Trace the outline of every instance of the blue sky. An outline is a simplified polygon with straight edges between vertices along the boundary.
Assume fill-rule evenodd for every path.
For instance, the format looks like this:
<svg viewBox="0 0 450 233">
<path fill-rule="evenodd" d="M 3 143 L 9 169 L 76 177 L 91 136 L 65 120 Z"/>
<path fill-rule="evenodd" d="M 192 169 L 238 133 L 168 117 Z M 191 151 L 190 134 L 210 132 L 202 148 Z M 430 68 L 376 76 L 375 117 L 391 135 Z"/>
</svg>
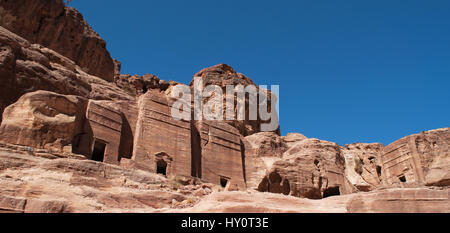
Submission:
<svg viewBox="0 0 450 233">
<path fill-rule="evenodd" d="M 308 136 L 336 142 L 342 145 L 355 142 L 378 142 L 388 144 L 404 136 L 426 130 L 450 126 L 450 1 L 444 0 L 424 1 L 387 1 L 383 0 L 371 1 L 350 0 L 342 1 L 323 0 L 319 1 L 251 1 L 237 0 L 221 1 L 211 0 L 147 1 L 75 0 L 70 4 L 83 14 L 89 23 L 107 42 L 107 46 L 113 57 L 122 62 L 122 73 L 137 74 L 153 73 L 162 79 L 188 83 L 195 73 L 203 68 L 220 63 L 230 64 L 236 71 L 246 74 L 257 84 L 280 85 L 280 122 L 283 136 L 289 132 L 298 132 Z"/>
</svg>

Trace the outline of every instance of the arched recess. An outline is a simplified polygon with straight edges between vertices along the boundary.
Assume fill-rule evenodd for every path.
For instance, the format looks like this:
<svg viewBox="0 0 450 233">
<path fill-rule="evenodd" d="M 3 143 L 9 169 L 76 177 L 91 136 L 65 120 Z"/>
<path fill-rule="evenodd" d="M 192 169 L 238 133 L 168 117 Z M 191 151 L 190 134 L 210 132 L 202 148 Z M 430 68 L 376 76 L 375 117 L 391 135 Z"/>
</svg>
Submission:
<svg viewBox="0 0 450 233">
<path fill-rule="evenodd" d="M 286 176 L 283 178 L 278 172 L 274 171 L 273 171 L 268 174 L 268 175 L 264 176 L 259 185 L 257 190 L 261 192 L 281 193 L 285 195 L 289 195 L 291 191 L 290 189 L 290 185 L 289 181 Z"/>
</svg>

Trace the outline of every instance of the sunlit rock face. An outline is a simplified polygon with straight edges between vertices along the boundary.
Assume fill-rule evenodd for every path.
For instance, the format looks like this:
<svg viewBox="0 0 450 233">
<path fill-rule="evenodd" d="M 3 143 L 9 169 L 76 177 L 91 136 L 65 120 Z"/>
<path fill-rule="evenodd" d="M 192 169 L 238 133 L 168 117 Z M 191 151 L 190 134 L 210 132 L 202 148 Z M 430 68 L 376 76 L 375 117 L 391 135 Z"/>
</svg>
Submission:
<svg viewBox="0 0 450 233">
<path fill-rule="evenodd" d="M 370 191 L 380 187 L 382 174 L 381 153 L 384 148 L 383 144 L 377 143 L 355 143 L 344 146 L 343 152 L 345 159 L 346 164 L 345 171 L 346 176 L 350 183 L 354 186 L 360 191 Z"/>
<path fill-rule="evenodd" d="M 442 212 L 449 212 L 450 157 L 449 152 L 450 128 L 437 129 L 405 137 L 385 147 L 378 143 L 357 143 L 341 146 L 332 142 L 311 138 L 295 132 L 281 137 L 279 129 L 261 133 L 262 120 L 175 120 L 170 113 L 176 100 L 171 95 L 178 82 L 164 81 L 153 75 L 132 75 L 120 74 L 120 63 L 111 59 L 103 41 L 88 25 L 76 10 L 65 7 L 61 0 L 10 1 L 0 0 L 0 114 L 0 212 L 38 213 L 85 212 Z M 220 64 L 204 69 L 194 75 L 202 80 L 203 86 L 216 85 L 223 90 L 228 85 L 254 85 L 252 80 L 225 64 Z M 219 98 L 217 105 L 226 103 Z M 245 100 L 246 105 L 251 104 L 251 100 Z M 187 89 L 193 89 L 193 82 Z M 268 98 L 269 103 L 275 100 Z"/>
<path fill-rule="evenodd" d="M 259 114 L 255 120 L 250 119 L 250 105 L 257 106 L 258 104 L 257 100 L 253 101 L 249 96 L 242 100 L 238 99 L 238 95 L 234 95 L 234 108 L 232 109 L 234 120 L 228 120 L 225 118 L 227 109 L 226 106 L 227 99 L 226 90 L 227 85 L 235 86 L 240 85 L 244 87 L 253 86 L 257 92 L 260 88 L 248 77 L 241 73 L 236 72 L 233 68 L 225 64 L 220 64 L 203 69 L 195 74 L 190 84 L 191 88 L 195 88 L 195 77 L 202 81 L 202 89 L 207 86 L 215 85 L 221 88 L 223 97 L 222 99 L 218 100 L 216 104 L 222 105 L 222 109 L 225 122 L 238 129 L 243 136 L 247 136 L 262 131 L 261 126 L 262 123 L 267 123 L 267 121 L 262 121 Z M 271 92 L 266 90 L 265 92 L 261 90 L 261 95 L 265 96 L 265 102 L 269 112 L 271 112 L 272 95 Z M 244 120 L 237 120 L 238 112 L 238 101 L 243 101 L 245 106 L 245 116 Z M 215 101 L 214 95 L 209 98 L 203 98 L 203 105 L 207 102 Z M 280 131 L 279 126 L 272 131 L 280 135 Z"/>
<path fill-rule="evenodd" d="M 401 139 L 389 145 L 384 148 L 381 158 L 383 186 L 399 186 L 403 187 L 410 186 L 448 186 L 450 183 L 450 154 L 449 150 L 450 138 L 450 128 L 442 128 L 408 136 Z"/>
<path fill-rule="evenodd" d="M 0 26 L 1 26 L 26 39 L 32 43 L 39 44 L 53 50 L 75 62 L 79 66 L 87 73 L 101 78 L 108 81 L 113 81 L 115 74 L 115 64 L 106 48 L 106 43 L 87 23 L 81 14 L 73 8 L 69 7 L 65 7 L 63 1 L 57 0 L 35 0 L 31 1 L 27 0 L 16 0 L 12 1 L 0 1 Z"/>
</svg>

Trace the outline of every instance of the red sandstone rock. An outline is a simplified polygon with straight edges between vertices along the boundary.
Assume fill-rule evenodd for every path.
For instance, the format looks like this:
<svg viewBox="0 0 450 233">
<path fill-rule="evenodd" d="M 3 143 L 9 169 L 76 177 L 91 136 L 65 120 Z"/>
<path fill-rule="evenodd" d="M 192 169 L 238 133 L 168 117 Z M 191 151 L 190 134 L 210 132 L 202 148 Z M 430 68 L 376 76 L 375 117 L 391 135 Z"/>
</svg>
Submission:
<svg viewBox="0 0 450 233">
<path fill-rule="evenodd" d="M 89 27 L 80 14 L 71 8 L 65 8 L 60 0 L 12 1 L 0 0 L 0 52 L 0 74 L 2 78 L 0 108 L 2 114 L 0 130 L 0 212 L 170 212 L 174 208 L 186 211 L 237 212 L 449 212 L 450 157 L 448 147 L 450 140 L 449 128 L 434 130 L 405 137 L 384 148 L 381 144 L 354 143 L 343 147 L 331 142 L 307 138 L 300 134 L 279 135 L 279 128 L 274 132 L 259 132 L 261 121 L 176 121 L 169 113 L 175 99 L 169 97 L 176 82 L 166 82 L 153 75 L 136 76 L 120 75 L 120 62 L 111 59 L 105 48 L 105 42 Z M 228 65 L 220 64 L 203 70 L 194 75 L 203 79 L 203 86 L 214 84 L 224 89 L 227 84 L 255 85 L 247 76 L 236 72 Z M 297 197 L 303 197 L 323 200 L 308 200 Z M 366 193 L 350 194 L 360 191 L 370 191 Z M 250 193 L 238 192 L 247 188 Z M 252 193 L 255 189 L 264 193 Z M 428 188 L 423 186 L 440 186 Z"/>
<path fill-rule="evenodd" d="M 372 193 L 368 193 L 363 195 L 357 195 L 348 202 L 347 207 L 347 211 L 353 213 L 448 213 L 450 210 L 450 197 L 448 189 L 441 190 L 437 189 L 416 188 L 414 189 L 397 189 L 383 190 Z"/>
<path fill-rule="evenodd" d="M 225 120 L 226 113 L 226 86 L 231 85 L 235 86 L 238 85 L 242 85 L 245 87 L 249 85 L 254 85 L 258 91 L 259 87 L 255 85 L 251 79 L 244 75 L 240 73 L 235 72 L 233 68 L 225 64 L 219 64 L 214 66 L 206 68 L 200 71 L 193 76 L 195 77 L 200 77 L 203 82 L 203 87 L 210 85 L 216 85 L 222 88 L 223 96 L 223 100 L 218 104 L 222 104 L 223 115 Z M 247 136 L 261 131 L 261 123 L 264 122 L 258 116 L 258 120 L 249 120 L 249 109 L 250 99 L 246 97 L 245 102 L 245 120 L 226 120 L 224 121 L 237 129 L 243 136 Z M 270 108 L 271 98 L 270 91 L 266 93 L 268 101 L 268 108 Z M 235 119 L 237 118 L 237 104 L 235 104 L 234 113 Z M 204 98 L 203 103 L 210 102 L 213 97 L 209 98 Z M 279 136 L 280 132 L 279 126 L 275 131 Z M 192 88 L 194 85 L 194 78 L 190 84 Z M 237 102 L 237 97 L 235 94 L 235 103 Z M 258 104 L 256 103 L 250 103 L 253 104 Z"/>
<path fill-rule="evenodd" d="M 250 162 L 247 168 L 247 183 L 249 188 L 263 192 L 282 193 L 286 195 L 290 195 L 315 199 L 319 199 L 325 196 L 346 194 L 354 192 L 354 188 L 350 183 L 345 176 L 345 164 L 342 149 L 340 146 L 334 143 L 315 139 L 308 139 L 300 134 L 291 134 L 287 137 L 280 137 L 276 135 L 271 135 L 267 133 L 258 133 L 245 138 L 246 152 L 246 157 Z"/>
<path fill-rule="evenodd" d="M 283 155 L 283 159 L 275 162 L 272 166 L 272 173 L 278 174 L 290 183 L 290 191 L 291 195 L 316 199 L 332 195 L 346 194 L 351 192 L 344 175 L 345 161 L 340 149 L 340 146 L 334 143 L 313 139 L 306 139 L 299 142 L 292 147 Z"/>
<path fill-rule="evenodd" d="M 289 133 L 285 136 L 280 137 L 282 138 L 282 139 L 288 147 L 290 147 L 296 144 L 296 143 L 308 138 L 299 133 Z"/>
<path fill-rule="evenodd" d="M 63 56 L 49 49 L 39 45 L 31 44 L 26 40 L 1 27 L 0 28 L 0 74 L 2 78 L 2 84 L 0 88 L 2 95 L 0 99 L 0 111 L 18 100 L 23 94 L 38 90 L 46 90 L 66 95 L 76 95 L 92 99 L 113 100 L 133 100 L 134 98 L 113 84 L 105 81 L 97 77 L 89 75 L 80 69 L 74 62 Z"/>
<path fill-rule="evenodd" d="M 14 104 L 10 106 L 4 111 L 2 123 L 0 127 L 0 141 L 39 148 L 55 149 L 61 151 L 64 147 L 72 144 L 72 140 L 82 127 L 83 117 L 83 112 L 87 104 L 86 99 L 75 96 L 67 96 L 45 91 L 36 91 L 38 92 L 29 93 L 23 96 Z"/>
<path fill-rule="evenodd" d="M 122 74 L 117 78 L 115 82 L 116 82 L 117 86 L 128 92 L 130 95 L 137 96 L 144 94 L 150 90 L 157 90 L 163 92 L 169 89 L 169 87 L 177 85 L 178 83 L 172 81 L 168 82 L 160 79 L 156 76 L 150 74 L 142 75 L 144 76 Z M 165 93 L 168 94 L 170 93 Z"/>
<path fill-rule="evenodd" d="M 442 128 L 408 136 L 401 139 L 385 147 L 381 155 L 382 175 L 383 185 L 386 186 L 398 185 L 403 186 L 415 186 L 419 185 L 436 186 L 446 186 L 450 185 L 450 153 L 449 149 L 450 139 L 450 128 Z"/>
<path fill-rule="evenodd" d="M 370 143 L 356 143 L 354 144 L 346 145 L 343 151 L 346 163 L 345 173 L 347 178 L 351 184 L 361 191 L 368 191 L 380 187 L 382 171 L 381 160 L 381 152 L 384 147 L 382 144 L 376 143 L 368 144 Z"/>
<path fill-rule="evenodd" d="M 415 188 L 413 189 L 403 189 L 381 190 L 368 193 L 362 193 L 331 197 L 320 200 L 313 200 L 277 194 L 265 193 L 225 192 L 216 192 L 204 198 L 193 207 L 179 210 L 167 210 L 171 212 L 196 213 L 362 213 L 448 213 L 450 210 L 450 198 L 448 190 L 444 190 L 424 188 Z"/>
<path fill-rule="evenodd" d="M 170 114 L 170 103 L 166 95 L 156 92 L 148 92 L 139 99 L 138 119 L 136 125 L 136 133 L 134 141 L 133 158 L 138 168 L 145 169 L 156 173 L 160 168 L 159 172 L 168 175 L 174 175 L 191 176 L 191 126 L 190 122 L 184 121 L 177 121 L 172 118 Z"/>
<path fill-rule="evenodd" d="M 260 132 L 244 138 L 249 142 L 250 146 L 247 150 L 254 150 L 255 156 L 262 157 L 282 157 L 283 154 L 288 148 L 285 140 L 274 132 Z"/>
<path fill-rule="evenodd" d="M 65 7 L 62 0 L 16 0 L 12 1 L 0 0 L 0 26 L 1 26 L 25 38 L 29 41 L 52 49 L 74 61 L 78 65 L 87 73 L 100 77 L 108 81 L 113 81 L 115 73 L 115 65 L 109 53 L 106 48 L 106 43 L 87 23 L 78 11 L 70 7 Z"/>
<path fill-rule="evenodd" d="M 24 210 L 25 213 L 60 213 L 71 212 L 70 207 L 68 204 L 63 201 L 51 200 L 40 200 L 30 199 L 29 201 L 28 199 L 25 207 Z"/>
<path fill-rule="evenodd" d="M 200 121 L 193 124 L 194 128 L 192 138 L 194 142 L 193 147 L 192 161 L 194 166 L 192 175 L 200 178 L 206 182 L 220 185 L 228 190 L 246 190 L 246 162 L 245 154 L 241 140 L 241 136 L 238 130 L 227 124 L 222 122 L 212 121 Z"/>
<path fill-rule="evenodd" d="M 256 190 L 259 188 L 260 184 L 264 178 L 268 174 L 271 169 L 274 162 L 281 159 L 283 154 L 288 148 L 286 143 L 283 138 L 272 132 L 261 132 L 246 137 L 242 140 L 245 146 L 246 170 L 246 175 L 247 187 L 250 189 Z M 266 188 L 261 188 L 261 190 L 269 190 Z M 268 184 L 267 180 L 262 183 Z"/>
</svg>

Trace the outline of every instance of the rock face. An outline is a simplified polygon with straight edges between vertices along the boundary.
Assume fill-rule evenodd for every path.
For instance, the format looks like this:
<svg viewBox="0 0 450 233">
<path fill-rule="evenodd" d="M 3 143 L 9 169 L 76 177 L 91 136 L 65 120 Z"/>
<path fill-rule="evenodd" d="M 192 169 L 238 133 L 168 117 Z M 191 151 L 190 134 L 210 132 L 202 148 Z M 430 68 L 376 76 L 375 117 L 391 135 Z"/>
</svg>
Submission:
<svg viewBox="0 0 450 233">
<path fill-rule="evenodd" d="M 300 134 L 290 134 L 285 137 L 281 137 L 275 134 L 265 133 L 259 133 L 246 137 L 246 155 L 250 162 L 248 168 L 248 187 L 262 192 L 281 193 L 288 195 L 317 199 L 335 195 L 347 194 L 353 192 L 353 187 L 347 179 L 345 175 L 345 161 L 342 147 L 334 143 L 315 139 L 308 139 Z"/>
<path fill-rule="evenodd" d="M 138 120 L 136 126 L 136 133 L 132 160 L 136 163 L 136 167 L 168 175 L 191 176 L 191 126 L 190 122 L 184 121 L 176 121 L 170 115 L 169 101 L 165 95 L 154 92 L 149 92 L 140 97 L 139 104 Z"/>
<path fill-rule="evenodd" d="M 281 137 L 279 128 L 271 132 L 261 132 L 262 119 L 248 120 L 248 105 L 256 101 L 249 98 L 244 100 L 246 107 L 246 120 L 176 120 L 171 115 L 171 109 L 176 100 L 170 96 L 177 82 L 166 82 L 153 75 L 120 75 L 120 62 L 111 59 L 105 48 L 105 42 L 91 29 L 76 10 L 64 6 L 61 0 L 8 1 L 0 0 L 0 75 L 2 79 L 0 107 L 0 212 L 184 212 L 421 212 L 449 212 L 450 158 L 449 150 L 450 128 L 437 129 L 405 137 L 385 147 L 378 143 L 355 143 L 343 147 L 331 142 L 306 137 L 295 132 Z M 227 85 L 254 86 L 254 82 L 224 63 L 201 70 L 194 76 L 203 81 L 201 88 L 214 84 L 225 94 Z M 201 101 L 205 103 L 212 100 L 226 109 L 226 95 L 216 100 L 213 95 Z M 269 107 L 276 97 L 269 92 L 264 96 Z M 234 102 L 243 101 L 233 95 Z M 193 80 L 189 86 L 195 89 Z"/>
<path fill-rule="evenodd" d="M 62 151 L 65 146 L 71 145 L 74 137 L 82 127 L 83 117 L 82 112 L 85 110 L 87 103 L 86 99 L 75 96 L 67 96 L 45 91 L 38 91 L 33 93 L 29 93 L 23 96 L 14 104 L 8 107 L 4 113 L 4 119 L 0 128 L 0 141 L 21 145 L 25 145 L 38 148 L 45 148 L 49 149 L 54 148 Z"/>
<path fill-rule="evenodd" d="M 261 132 L 245 137 L 243 140 L 245 148 L 246 165 L 246 175 L 247 185 L 249 189 L 257 190 L 259 185 L 267 174 L 271 169 L 274 162 L 281 159 L 284 153 L 288 148 L 285 141 L 280 136 L 273 132 Z"/>
<path fill-rule="evenodd" d="M 194 128 L 192 138 L 194 143 L 192 144 L 193 148 L 192 161 L 192 175 L 198 177 L 207 182 L 219 184 L 223 187 L 229 190 L 246 190 L 246 161 L 244 148 L 241 140 L 241 136 L 237 130 L 226 123 L 214 121 L 201 121 L 193 123 Z"/>
<path fill-rule="evenodd" d="M 161 208 L 169 208 L 177 206 L 184 201 L 188 207 L 188 201 L 192 204 L 198 202 L 198 197 L 194 196 L 194 192 L 208 186 L 199 186 L 191 189 L 180 185 L 169 180 L 164 177 L 151 173 L 138 170 L 127 169 L 116 166 L 89 160 L 82 160 L 70 158 L 55 158 L 51 159 L 37 157 L 36 152 L 22 151 L 18 148 L 0 146 L 0 184 L 2 188 L 0 192 L 0 212 L 51 213 L 82 212 L 153 212 Z"/>
<path fill-rule="evenodd" d="M 408 189 L 396 189 L 382 190 L 362 195 L 357 195 L 347 203 L 347 211 L 353 213 L 448 213 L 450 210 L 450 197 L 449 190 L 420 188 L 410 188 Z"/>
<path fill-rule="evenodd" d="M 330 142 L 313 139 L 306 139 L 299 142 L 289 149 L 283 156 L 283 160 L 276 161 L 272 167 L 272 173 L 278 174 L 285 179 L 289 181 L 291 188 L 290 187 L 291 195 L 301 197 L 316 199 L 331 196 L 351 193 L 347 185 L 346 179 L 344 175 L 345 165 L 345 161 L 339 145 Z"/>
<path fill-rule="evenodd" d="M 221 192 L 214 193 L 201 200 L 198 204 L 192 207 L 181 210 L 171 211 L 172 212 L 197 213 L 212 213 L 216 212 L 227 213 L 448 213 L 450 210 L 450 202 L 448 190 L 421 188 L 407 188 L 403 189 L 381 190 L 370 193 L 360 193 L 328 198 L 321 200 L 311 200 L 267 193 Z"/>
<path fill-rule="evenodd" d="M 32 44 L 2 27 L 0 27 L 0 74 L 2 78 L 3 85 L 0 86 L 0 91 L 2 94 L 0 101 L 0 111 L 17 101 L 23 94 L 39 90 L 46 90 L 66 95 L 76 95 L 91 99 L 116 100 L 132 100 L 134 98 L 116 86 L 99 78 L 86 73 L 72 61 L 65 57 L 49 49 L 36 44 Z"/>
<path fill-rule="evenodd" d="M 282 157 L 283 153 L 288 149 L 286 140 L 285 140 L 274 132 L 260 132 L 246 137 L 246 139 L 249 143 L 248 150 L 252 150 L 253 154 L 258 157 Z"/>
<path fill-rule="evenodd" d="M 287 146 L 287 147 L 291 147 L 296 144 L 296 143 L 308 138 L 303 135 L 298 133 L 289 133 L 285 136 L 283 136 L 281 137 L 283 141 L 284 141 Z"/>
<path fill-rule="evenodd" d="M 156 90 L 162 92 L 168 91 L 169 87 L 177 85 L 178 83 L 172 81 L 168 82 L 160 79 L 156 76 L 151 74 L 142 75 L 144 76 L 123 74 L 117 78 L 115 82 L 117 86 L 124 90 L 128 93 L 133 96 L 138 96 L 144 94 L 150 90 Z"/>
<path fill-rule="evenodd" d="M 255 120 L 250 119 L 249 114 L 250 104 L 255 106 L 259 103 L 246 96 L 245 100 L 245 120 L 226 120 L 226 100 L 227 96 L 226 87 L 228 85 L 242 85 L 243 87 L 254 86 L 255 90 L 259 90 L 259 87 L 255 85 L 251 79 L 244 75 L 236 72 L 233 68 L 225 64 L 220 64 L 203 69 L 194 75 L 194 78 L 189 85 L 194 88 L 195 82 L 195 78 L 197 77 L 201 79 L 203 84 L 201 88 L 211 85 L 217 85 L 222 91 L 223 99 L 217 100 L 216 105 L 222 105 L 223 116 L 226 122 L 236 128 L 244 137 L 261 131 L 261 123 L 268 123 L 260 119 L 259 114 Z M 271 107 L 272 95 L 270 91 L 263 92 L 269 109 Z M 237 119 L 237 113 L 238 111 L 237 104 L 239 100 L 237 95 L 234 95 L 234 108 L 233 110 L 235 119 Z M 214 96 L 207 98 L 203 98 L 203 104 L 204 104 L 213 100 Z M 280 132 L 279 127 L 275 131 L 279 136 Z M 275 120 L 278 124 L 278 119 Z"/>
<path fill-rule="evenodd" d="M 109 53 L 106 48 L 106 43 L 86 22 L 81 14 L 76 10 L 69 7 L 65 7 L 63 1 L 59 0 L 16 0 L 12 1 L 0 0 L 0 26 L 5 28 L 26 39 L 32 43 L 35 43 L 54 50 L 73 61 L 83 69 L 86 73 L 103 78 L 104 80 L 113 81 L 115 74 L 115 65 Z"/>
<path fill-rule="evenodd" d="M 439 186 L 446 186 L 450 185 L 450 154 L 449 150 L 450 138 L 450 128 L 444 128 L 411 135 L 403 138 L 389 145 L 383 150 L 381 158 L 383 183 L 386 186 L 398 185 L 405 186 L 416 185 Z"/>
<path fill-rule="evenodd" d="M 354 144 L 346 145 L 343 151 L 345 159 L 346 164 L 345 171 L 346 176 L 352 185 L 356 187 L 359 191 L 368 191 L 373 190 L 381 186 L 382 167 L 381 160 L 381 153 L 384 148 L 383 144 L 377 143 L 356 143 Z"/>
<path fill-rule="evenodd" d="M 61 157 L 51 158 L 39 157 L 40 152 L 34 151 L 30 152 L 18 146 L 0 145 L 0 212 L 13 213 L 66 213 L 127 212 L 197 212 L 210 213 L 214 212 L 229 213 L 344 213 L 348 212 L 411 213 L 447 213 L 450 209 L 450 202 L 448 189 L 440 188 L 401 188 L 331 197 L 321 200 L 311 200 L 275 194 L 252 192 L 225 192 L 213 185 L 204 183 L 195 185 L 183 184 L 177 180 L 171 180 L 159 175 L 141 170 L 129 169 L 79 158 L 79 159 Z"/>
<path fill-rule="evenodd" d="M 296 196 L 316 199 L 334 195 L 348 194 L 354 192 L 367 192 L 382 188 L 402 187 L 447 186 L 450 169 L 448 160 L 449 128 L 445 128 L 421 133 L 403 138 L 386 147 L 378 143 L 356 143 L 342 147 L 334 143 L 313 139 L 308 139 L 300 134 L 292 134 L 282 137 L 265 133 L 259 133 L 245 138 L 246 154 L 247 160 L 251 161 L 247 169 L 247 183 L 249 188 L 265 192 L 282 193 Z"/>
</svg>

